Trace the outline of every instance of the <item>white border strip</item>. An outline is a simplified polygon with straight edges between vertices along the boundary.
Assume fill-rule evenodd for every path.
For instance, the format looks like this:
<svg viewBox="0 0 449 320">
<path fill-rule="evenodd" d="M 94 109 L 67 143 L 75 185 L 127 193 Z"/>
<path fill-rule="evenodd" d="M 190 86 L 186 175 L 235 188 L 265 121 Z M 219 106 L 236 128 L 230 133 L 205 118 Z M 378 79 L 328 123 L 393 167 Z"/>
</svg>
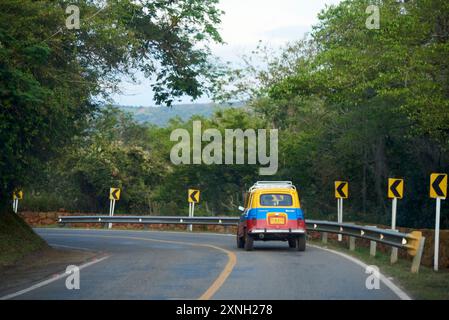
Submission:
<svg viewBox="0 0 449 320">
<path fill-rule="evenodd" d="M 30 287 L 2 297 L 0 297 L 0 300 L 8 300 L 16 297 L 22 295 L 31 291 L 47 285 L 51 283 L 64 278 L 70 275 L 64 272 L 59 274 L 58 274 L 49 279 L 46 280 L 38 283 Z M 86 263 L 80 266 L 79 265 L 79 270 L 83 269 L 92 265 L 100 262 L 109 258 L 109 256 L 105 256 L 103 257 L 102 257 Z"/>
<path fill-rule="evenodd" d="M 80 247 L 70 246 L 60 244 L 50 243 L 48 241 L 48 244 L 52 247 L 58 247 L 62 248 L 75 250 L 86 251 L 92 252 L 93 250 L 85 248 Z"/>
<path fill-rule="evenodd" d="M 390 280 L 381 273 L 379 271 L 380 279 L 391 291 L 392 291 L 402 300 L 412 300 L 412 298 Z M 330 252 L 343 257 L 364 268 L 365 270 L 368 266 L 368 265 L 356 258 L 341 252 L 334 250 L 326 248 L 321 247 L 317 245 L 307 244 L 307 246 L 308 246 L 320 249 L 325 251 Z"/>
</svg>

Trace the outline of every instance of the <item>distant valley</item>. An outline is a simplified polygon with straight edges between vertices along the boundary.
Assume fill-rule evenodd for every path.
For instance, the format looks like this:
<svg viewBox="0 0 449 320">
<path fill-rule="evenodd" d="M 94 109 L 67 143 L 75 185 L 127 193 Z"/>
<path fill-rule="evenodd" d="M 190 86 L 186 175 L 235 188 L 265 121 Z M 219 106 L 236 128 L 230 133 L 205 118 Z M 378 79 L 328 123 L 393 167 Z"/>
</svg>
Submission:
<svg viewBox="0 0 449 320">
<path fill-rule="evenodd" d="M 216 110 L 235 107 L 244 107 L 243 103 L 235 103 L 231 105 L 225 105 L 209 103 L 199 103 L 195 104 L 181 104 L 170 107 L 153 107 L 131 106 L 125 106 L 117 105 L 116 107 L 123 111 L 131 113 L 136 121 L 140 123 L 147 123 L 159 126 L 165 126 L 169 120 L 175 117 L 179 117 L 183 120 L 187 120 L 194 115 L 200 115 L 204 117 L 211 117 Z"/>
</svg>

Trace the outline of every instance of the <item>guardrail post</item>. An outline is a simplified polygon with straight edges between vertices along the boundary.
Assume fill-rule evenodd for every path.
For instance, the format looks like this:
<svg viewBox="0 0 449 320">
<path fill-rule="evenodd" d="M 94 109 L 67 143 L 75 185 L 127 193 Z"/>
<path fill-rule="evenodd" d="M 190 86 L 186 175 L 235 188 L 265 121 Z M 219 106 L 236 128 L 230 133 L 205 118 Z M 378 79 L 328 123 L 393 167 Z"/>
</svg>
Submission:
<svg viewBox="0 0 449 320">
<path fill-rule="evenodd" d="M 377 242 L 373 241 L 370 241 L 370 256 L 374 257 L 376 256 L 376 252 Z"/>
<path fill-rule="evenodd" d="M 349 249 L 350 251 L 354 251 L 355 249 L 355 244 L 356 238 L 352 236 L 350 236 L 349 239 Z"/>
<path fill-rule="evenodd" d="M 323 244 L 327 244 L 328 234 L 327 232 L 322 232 L 322 242 Z"/>
<path fill-rule="evenodd" d="M 422 256 L 425 242 L 425 237 L 421 237 L 418 247 L 417 253 L 414 257 L 412 262 L 411 271 L 413 273 L 418 273 L 419 271 Z"/>
<path fill-rule="evenodd" d="M 398 248 L 394 247 L 392 247 L 392 249 L 390 259 L 390 264 L 394 264 L 397 263 L 398 259 Z M 393 228 L 394 231 L 398 232 L 398 230 L 396 230 Z"/>
<path fill-rule="evenodd" d="M 394 247 L 393 247 L 391 252 L 390 263 L 393 264 L 397 263 L 398 259 L 398 248 Z"/>
</svg>

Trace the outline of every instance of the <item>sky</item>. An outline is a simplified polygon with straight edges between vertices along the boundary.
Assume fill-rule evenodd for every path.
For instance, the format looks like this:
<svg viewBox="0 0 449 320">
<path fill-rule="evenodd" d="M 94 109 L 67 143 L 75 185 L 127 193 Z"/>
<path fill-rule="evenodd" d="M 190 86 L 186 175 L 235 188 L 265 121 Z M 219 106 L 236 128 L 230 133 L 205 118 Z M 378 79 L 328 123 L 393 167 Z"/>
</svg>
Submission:
<svg viewBox="0 0 449 320">
<path fill-rule="evenodd" d="M 219 6 L 225 13 L 222 17 L 222 22 L 218 29 L 226 44 L 222 45 L 214 44 L 210 45 L 212 53 L 224 61 L 229 61 L 238 64 L 242 55 L 250 53 L 256 47 L 260 40 L 265 44 L 273 48 L 281 47 L 289 42 L 301 39 L 305 33 L 311 31 L 312 25 L 318 22 L 317 15 L 327 5 L 337 4 L 342 0 L 221 0 Z M 138 75 L 139 83 L 131 83 L 124 80 L 120 86 L 122 93 L 113 95 L 113 99 L 118 104 L 125 105 L 154 106 L 153 97 L 150 86 L 152 79 L 145 79 L 142 75 Z M 198 103 L 211 102 L 206 96 L 197 100 Z M 182 99 L 182 103 L 191 103 L 191 99 L 187 97 Z"/>
</svg>

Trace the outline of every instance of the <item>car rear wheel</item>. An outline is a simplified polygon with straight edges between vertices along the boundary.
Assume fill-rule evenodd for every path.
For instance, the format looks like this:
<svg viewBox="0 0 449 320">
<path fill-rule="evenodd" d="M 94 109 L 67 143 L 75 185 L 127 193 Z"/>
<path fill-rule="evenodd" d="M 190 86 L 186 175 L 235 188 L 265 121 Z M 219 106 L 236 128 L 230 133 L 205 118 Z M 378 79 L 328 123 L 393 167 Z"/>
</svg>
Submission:
<svg viewBox="0 0 449 320">
<path fill-rule="evenodd" d="M 296 250 L 299 251 L 305 251 L 306 249 L 306 239 L 305 235 L 300 235 L 296 241 Z"/>
<path fill-rule="evenodd" d="M 289 239 L 288 242 L 290 248 L 296 248 L 296 240 L 294 239 Z"/>
<path fill-rule="evenodd" d="M 244 248 L 245 242 L 244 238 L 239 236 L 238 233 L 236 237 L 237 241 L 237 247 L 240 249 Z"/>
<path fill-rule="evenodd" d="M 244 249 L 247 251 L 252 251 L 253 249 L 254 243 L 254 239 L 250 236 L 247 234 L 246 235 L 244 243 Z"/>
</svg>

